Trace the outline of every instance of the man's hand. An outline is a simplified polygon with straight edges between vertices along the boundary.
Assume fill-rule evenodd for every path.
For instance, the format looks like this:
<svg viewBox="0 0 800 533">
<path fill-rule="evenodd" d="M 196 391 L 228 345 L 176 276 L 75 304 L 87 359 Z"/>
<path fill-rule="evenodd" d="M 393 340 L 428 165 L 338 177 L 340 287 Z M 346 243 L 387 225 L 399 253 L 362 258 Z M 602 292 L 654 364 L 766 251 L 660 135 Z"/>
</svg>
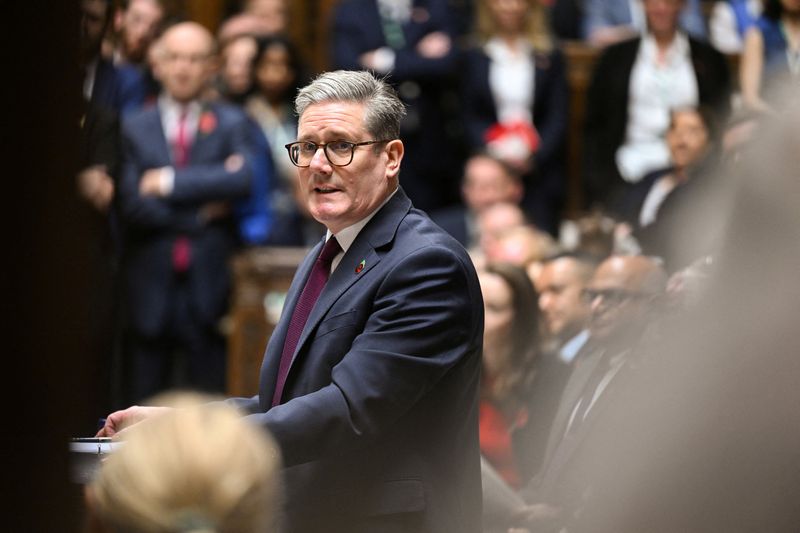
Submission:
<svg viewBox="0 0 800 533">
<path fill-rule="evenodd" d="M 94 206 L 99 212 L 106 212 L 111 202 L 114 192 L 114 185 L 113 180 L 107 173 L 106 165 L 93 165 L 82 170 L 77 176 L 77 185 L 80 195 Z"/>
<path fill-rule="evenodd" d="M 447 55 L 451 48 L 451 39 L 445 32 L 437 31 L 428 34 L 417 43 L 416 50 L 421 57 L 428 59 L 438 59 Z"/>
<path fill-rule="evenodd" d="M 117 411 L 109 415 L 106 419 L 105 425 L 97 432 L 96 437 L 110 437 L 117 436 L 127 428 L 137 423 L 170 410 L 172 408 L 166 407 L 144 406 L 133 406 L 123 410 Z"/>
<path fill-rule="evenodd" d="M 142 176 L 139 185 L 139 191 L 142 196 L 150 196 L 163 197 L 169 194 L 164 190 L 164 186 L 162 178 L 162 172 L 163 168 L 154 168 L 146 171 Z"/>
</svg>

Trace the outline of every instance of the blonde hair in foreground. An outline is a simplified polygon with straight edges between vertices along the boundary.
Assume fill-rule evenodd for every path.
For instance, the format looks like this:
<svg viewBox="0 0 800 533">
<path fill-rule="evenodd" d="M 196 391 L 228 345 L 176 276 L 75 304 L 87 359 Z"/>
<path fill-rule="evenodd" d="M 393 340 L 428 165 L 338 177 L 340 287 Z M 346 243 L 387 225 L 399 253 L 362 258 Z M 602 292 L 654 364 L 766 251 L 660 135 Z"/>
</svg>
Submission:
<svg viewBox="0 0 800 533">
<path fill-rule="evenodd" d="M 265 431 L 244 421 L 235 409 L 222 403 L 200 405 L 200 396 L 179 395 L 172 398 L 167 404 L 177 408 L 131 427 L 129 436 L 107 460 L 86 493 L 94 518 L 109 531 L 116 533 L 250 533 L 275 531 L 279 500 L 280 457 L 276 445 Z"/>
</svg>

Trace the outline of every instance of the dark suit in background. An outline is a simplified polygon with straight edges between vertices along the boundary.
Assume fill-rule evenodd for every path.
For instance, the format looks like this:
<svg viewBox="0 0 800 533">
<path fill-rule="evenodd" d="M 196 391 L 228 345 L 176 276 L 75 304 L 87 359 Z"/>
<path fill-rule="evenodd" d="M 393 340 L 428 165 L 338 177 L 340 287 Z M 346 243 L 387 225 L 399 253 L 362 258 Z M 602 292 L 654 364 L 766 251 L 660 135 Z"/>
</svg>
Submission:
<svg viewBox="0 0 800 533">
<path fill-rule="evenodd" d="M 523 206 L 537 227 L 555 234 L 561 204 L 565 193 L 564 170 L 564 150 L 568 118 L 568 93 L 563 55 L 556 49 L 549 53 L 534 53 L 535 72 L 531 114 L 534 126 L 540 137 L 540 144 L 533 158 L 533 170 L 523 177 L 525 190 Z M 498 121 L 494 97 L 489 84 L 490 59 L 481 47 L 469 49 L 463 56 L 461 89 L 465 127 L 469 146 L 473 151 L 487 145 L 483 134 Z"/>
<path fill-rule="evenodd" d="M 258 397 L 237 400 L 255 422 L 266 426 L 282 446 L 286 468 L 288 531 L 293 533 L 478 532 L 481 524 L 481 490 L 477 428 L 477 396 L 483 321 L 480 288 L 471 262 L 461 246 L 413 206 L 402 190 L 398 190 L 358 235 L 329 280 L 309 318 L 297 348 L 280 404 L 271 408 L 278 366 L 291 314 L 322 244 L 314 248 L 299 268 L 286 299 L 285 310 L 266 349 Z"/>
<path fill-rule="evenodd" d="M 453 38 L 455 21 L 445 0 L 412 0 L 411 18 L 400 26 L 403 41 L 393 45 L 387 37 L 383 20 L 379 12 L 376 0 L 349 0 L 338 5 L 334 13 L 332 30 L 333 42 L 331 65 L 335 68 L 357 70 L 363 68 L 359 59 L 361 54 L 386 46 L 394 48 L 396 60 L 387 80 L 396 88 L 409 112 L 401 124 L 401 137 L 407 149 L 403 164 L 401 183 L 416 207 L 429 212 L 459 200 L 458 186 L 463 158 L 460 137 L 454 133 L 456 116 L 457 97 L 454 79 L 457 57 L 454 41 L 445 56 L 436 59 L 423 57 L 416 48 L 421 39 L 433 32 L 444 32 Z"/>
<path fill-rule="evenodd" d="M 434 211 L 430 213 L 431 219 L 466 248 L 476 245 L 473 233 L 471 226 L 476 224 L 475 217 L 465 205 L 453 205 Z"/>
<path fill-rule="evenodd" d="M 126 232 L 126 246 L 123 268 L 127 334 L 126 345 L 132 368 L 131 401 L 136 401 L 172 385 L 171 367 L 175 349 L 187 354 L 188 385 L 206 390 L 222 391 L 225 381 L 224 341 L 218 330 L 218 322 L 226 310 L 230 282 L 227 262 L 236 244 L 236 226 L 229 212 L 209 217 L 206 210 L 211 203 L 231 201 L 249 194 L 251 179 L 251 147 L 247 119 L 238 109 L 222 104 L 207 104 L 201 114 L 201 123 L 189 152 L 188 165 L 175 169 L 174 190 L 165 198 L 140 195 L 139 184 L 142 174 L 149 169 L 175 165 L 170 146 L 165 137 L 158 105 L 133 114 L 123 121 L 123 166 L 119 191 L 120 208 Z M 173 247 L 178 235 L 189 239 L 191 261 L 187 271 L 180 274 L 173 269 Z M 233 154 L 243 155 L 245 163 L 235 170 L 226 169 L 224 161 Z"/>
<path fill-rule="evenodd" d="M 147 96 L 147 89 L 141 73 L 135 67 L 127 65 L 123 66 L 116 66 L 104 58 L 98 58 L 91 100 L 92 105 L 110 108 L 122 115 L 140 109 L 144 103 Z"/>
<path fill-rule="evenodd" d="M 90 357 L 97 382 L 97 392 L 94 403 L 105 410 L 111 410 L 121 398 L 115 398 L 115 388 L 113 384 L 118 374 L 118 273 L 121 239 L 116 203 L 113 199 L 105 212 L 100 211 L 86 201 L 81 203 L 80 208 L 75 214 L 85 225 L 88 231 L 76 245 L 89 256 L 90 277 L 93 287 L 87 298 L 90 303 L 90 314 L 89 323 L 91 343 Z M 102 165 L 113 180 L 118 175 L 120 156 L 119 122 L 117 114 L 110 108 L 85 103 L 84 112 L 81 119 L 81 168 Z"/>
</svg>

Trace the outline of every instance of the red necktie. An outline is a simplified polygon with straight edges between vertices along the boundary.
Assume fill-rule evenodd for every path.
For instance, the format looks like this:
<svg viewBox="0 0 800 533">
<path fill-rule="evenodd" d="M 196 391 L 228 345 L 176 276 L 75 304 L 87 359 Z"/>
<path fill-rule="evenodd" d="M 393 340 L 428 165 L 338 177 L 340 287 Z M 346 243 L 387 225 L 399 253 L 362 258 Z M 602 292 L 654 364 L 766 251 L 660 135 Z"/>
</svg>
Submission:
<svg viewBox="0 0 800 533">
<path fill-rule="evenodd" d="M 180 115 L 178 122 L 178 126 L 174 150 L 174 158 L 176 167 L 180 168 L 184 167 L 188 164 L 189 146 L 186 129 L 187 116 L 188 112 L 184 109 Z M 191 245 L 188 237 L 184 235 L 178 235 L 173 243 L 172 256 L 172 262 L 174 271 L 178 273 L 183 273 L 187 271 L 191 263 Z"/>
<path fill-rule="evenodd" d="M 280 404 L 283 390 L 295 350 L 304 327 L 312 310 L 330 275 L 330 270 L 333 259 L 342 249 L 333 235 L 325 244 L 314 264 L 310 274 L 293 311 L 290 321 L 280 361 L 276 386 L 272 401 L 273 406 Z"/>
<path fill-rule="evenodd" d="M 182 110 L 180 116 L 179 115 L 177 132 L 175 142 L 175 163 L 177 167 L 185 167 L 188 163 L 188 156 L 189 146 L 186 129 L 187 125 L 187 119 L 188 111 Z"/>
</svg>

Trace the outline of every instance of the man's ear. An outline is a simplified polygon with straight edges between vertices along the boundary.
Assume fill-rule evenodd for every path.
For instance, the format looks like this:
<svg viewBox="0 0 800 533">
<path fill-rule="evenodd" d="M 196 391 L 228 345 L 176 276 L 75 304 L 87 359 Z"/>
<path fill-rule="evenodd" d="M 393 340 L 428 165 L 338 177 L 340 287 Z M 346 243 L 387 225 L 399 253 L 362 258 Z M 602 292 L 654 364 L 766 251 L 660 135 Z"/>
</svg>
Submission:
<svg viewBox="0 0 800 533">
<path fill-rule="evenodd" d="M 387 142 L 386 151 L 388 157 L 386 173 L 387 177 L 394 178 L 398 176 L 402 159 L 404 154 L 404 146 L 402 141 L 398 139 Z"/>
</svg>

